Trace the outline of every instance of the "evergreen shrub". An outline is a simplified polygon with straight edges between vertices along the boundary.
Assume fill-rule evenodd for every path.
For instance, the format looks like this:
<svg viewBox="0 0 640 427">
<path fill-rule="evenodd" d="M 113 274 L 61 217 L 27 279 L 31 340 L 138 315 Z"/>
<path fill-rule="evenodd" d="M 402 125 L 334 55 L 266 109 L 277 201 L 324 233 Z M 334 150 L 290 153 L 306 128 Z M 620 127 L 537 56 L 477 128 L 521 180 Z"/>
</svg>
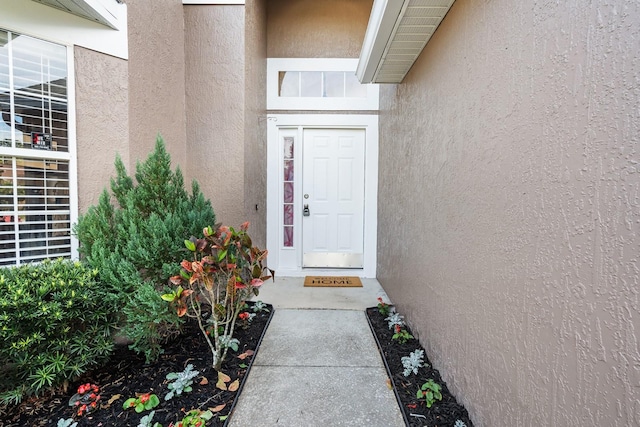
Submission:
<svg viewBox="0 0 640 427">
<path fill-rule="evenodd" d="M 115 161 L 116 177 L 111 180 L 111 195 L 105 188 L 97 204 L 80 217 L 74 231 L 80 242 L 80 254 L 89 265 L 99 271 L 99 278 L 111 292 L 121 297 L 124 303 L 122 333 L 133 340 L 132 349 L 145 355 L 148 362 L 155 360 L 162 350 L 160 344 L 176 331 L 181 319 L 159 298 L 169 278 L 179 270 L 179 263 L 185 257 L 184 236 L 198 235 L 205 226 L 215 223 L 215 215 L 210 201 L 205 199 L 196 181 L 192 182 L 191 195 L 185 189 L 181 169 L 171 170 L 171 160 L 162 139 L 159 135 L 154 150 L 145 161 L 136 165 L 135 181 L 128 174 L 120 156 Z M 159 292 L 150 292 L 151 288 Z"/>
<path fill-rule="evenodd" d="M 98 366 L 108 358 L 113 349 L 112 330 L 115 325 L 116 300 L 114 295 L 105 290 L 96 280 L 97 271 L 88 268 L 79 262 L 60 259 L 44 261 L 38 264 L 27 264 L 17 267 L 0 269 L 0 361 L 0 404 L 17 404 L 27 395 L 36 394 L 51 387 L 66 385 L 92 367 Z"/>
</svg>

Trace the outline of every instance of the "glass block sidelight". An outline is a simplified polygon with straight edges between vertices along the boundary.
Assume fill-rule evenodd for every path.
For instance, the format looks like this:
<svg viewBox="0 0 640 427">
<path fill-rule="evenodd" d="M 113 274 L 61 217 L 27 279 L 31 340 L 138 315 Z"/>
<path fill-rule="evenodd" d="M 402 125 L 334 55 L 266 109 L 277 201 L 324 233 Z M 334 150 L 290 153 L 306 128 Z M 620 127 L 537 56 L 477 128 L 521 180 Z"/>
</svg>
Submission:
<svg viewBox="0 0 640 427">
<path fill-rule="evenodd" d="M 286 204 L 293 203 L 293 195 L 294 191 L 293 182 L 285 182 L 284 185 L 284 203 Z"/>
<path fill-rule="evenodd" d="M 285 226 L 284 229 L 284 246 L 287 247 L 293 247 L 293 227 L 289 226 Z"/>
<path fill-rule="evenodd" d="M 283 231 L 283 243 L 284 247 L 290 248 L 294 246 L 294 178 L 294 136 L 284 137 L 283 144 Z"/>
</svg>

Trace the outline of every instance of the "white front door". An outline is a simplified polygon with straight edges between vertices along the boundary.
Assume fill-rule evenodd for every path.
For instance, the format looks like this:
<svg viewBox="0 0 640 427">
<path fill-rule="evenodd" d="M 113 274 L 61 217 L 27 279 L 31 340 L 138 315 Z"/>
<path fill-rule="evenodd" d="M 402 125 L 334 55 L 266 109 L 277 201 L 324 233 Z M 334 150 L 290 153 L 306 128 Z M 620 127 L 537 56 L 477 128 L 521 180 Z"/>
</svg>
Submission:
<svg viewBox="0 0 640 427">
<path fill-rule="evenodd" d="M 267 248 L 269 252 L 269 266 L 277 271 L 280 276 L 322 275 L 357 275 L 361 277 L 376 277 L 378 157 L 378 117 L 374 115 L 354 114 L 347 115 L 331 114 L 281 114 L 268 116 L 267 183 Z M 306 204 L 310 215 L 304 216 Z"/>
<path fill-rule="evenodd" d="M 365 129 L 303 129 L 302 205 L 303 209 L 302 227 L 303 268 L 363 268 L 364 230 L 365 156 Z"/>
</svg>

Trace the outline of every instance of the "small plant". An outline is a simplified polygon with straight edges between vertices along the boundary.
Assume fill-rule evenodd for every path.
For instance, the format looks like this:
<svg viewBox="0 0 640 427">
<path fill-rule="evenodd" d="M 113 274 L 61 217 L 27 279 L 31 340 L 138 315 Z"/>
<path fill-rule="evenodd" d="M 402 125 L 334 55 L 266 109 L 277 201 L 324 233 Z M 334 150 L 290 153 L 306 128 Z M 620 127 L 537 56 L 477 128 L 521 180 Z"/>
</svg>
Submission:
<svg viewBox="0 0 640 427">
<path fill-rule="evenodd" d="M 231 348 L 232 350 L 237 352 L 239 348 L 239 344 L 240 344 L 239 340 L 235 338 L 229 338 L 229 336 L 225 335 L 220 335 L 218 340 L 220 348 Z"/>
<path fill-rule="evenodd" d="M 380 314 L 384 316 L 388 316 L 390 312 L 390 306 L 384 302 L 382 298 L 380 297 L 377 298 L 378 302 L 377 307 Z"/>
<path fill-rule="evenodd" d="M 267 304 L 260 300 L 259 300 L 255 302 L 252 309 L 254 313 L 264 312 L 268 312 L 271 311 L 267 308 Z"/>
<path fill-rule="evenodd" d="M 384 319 L 388 321 L 389 330 L 390 329 L 396 327 L 394 326 L 398 326 L 402 327 L 406 325 L 403 319 L 404 317 L 400 315 L 400 314 L 396 312 L 392 312 L 387 318 Z"/>
<path fill-rule="evenodd" d="M 424 350 L 420 349 L 416 349 L 407 356 L 402 357 L 401 359 L 404 369 L 403 376 L 408 377 L 412 372 L 417 375 L 419 368 L 424 366 L 423 356 L 424 358 Z"/>
<path fill-rule="evenodd" d="M 184 392 L 191 392 L 192 390 L 193 379 L 199 374 L 199 371 L 193 371 L 193 364 L 188 364 L 183 372 L 175 373 L 170 373 L 166 375 L 166 380 L 175 380 L 167 385 L 170 391 L 165 397 L 166 402 L 171 399 L 176 395 L 180 395 Z"/>
<path fill-rule="evenodd" d="M 183 419 L 173 426 L 173 423 L 171 427 L 205 427 L 207 421 L 213 418 L 213 413 L 209 410 L 203 411 L 196 409 L 192 409 L 194 410 L 189 411 Z"/>
<path fill-rule="evenodd" d="M 73 406 L 77 407 L 77 415 L 82 416 L 94 411 L 98 408 L 98 401 L 100 398 L 98 385 L 87 383 L 79 386 L 77 390 L 77 393 L 72 396 L 69 401 L 69 406 Z"/>
<path fill-rule="evenodd" d="M 455 427 L 467 427 L 465 423 L 461 420 L 457 420 L 454 426 Z"/>
<path fill-rule="evenodd" d="M 150 410 L 158 406 L 160 402 L 157 395 L 149 393 L 138 394 L 136 398 L 130 398 L 125 401 L 123 405 L 123 409 L 134 408 L 136 413 L 140 413 L 147 410 Z"/>
<path fill-rule="evenodd" d="M 402 329 L 400 325 L 395 325 L 395 332 L 393 336 L 392 335 L 392 339 L 398 341 L 399 344 L 404 344 L 409 340 L 414 338 L 406 329 Z"/>
<path fill-rule="evenodd" d="M 136 427 L 162 427 L 161 423 L 156 423 L 158 422 L 152 424 L 153 418 L 155 414 L 155 411 L 151 411 L 150 413 L 145 416 L 141 418 L 139 425 Z"/>
<path fill-rule="evenodd" d="M 418 391 L 417 390 L 416 397 L 419 399 L 424 399 L 426 403 L 427 408 L 430 408 L 436 400 L 442 400 L 441 387 L 439 384 L 435 383 L 433 379 L 429 379 L 428 381 L 424 383 Z"/>
<path fill-rule="evenodd" d="M 246 312 L 243 312 L 238 315 L 238 319 L 241 321 L 241 325 L 243 329 L 247 329 L 250 325 L 252 320 L 256 317 L 256 313 L 251 313 L 244 311 Z"/>
<path fill-rule="evenodd" d="M 67 419 L 59 419 L 57 425 L 57 427 L 77 427 L 77 424 L 79 424 L 72 419 L 74 418 L 69 418 Z"/>
</svg>

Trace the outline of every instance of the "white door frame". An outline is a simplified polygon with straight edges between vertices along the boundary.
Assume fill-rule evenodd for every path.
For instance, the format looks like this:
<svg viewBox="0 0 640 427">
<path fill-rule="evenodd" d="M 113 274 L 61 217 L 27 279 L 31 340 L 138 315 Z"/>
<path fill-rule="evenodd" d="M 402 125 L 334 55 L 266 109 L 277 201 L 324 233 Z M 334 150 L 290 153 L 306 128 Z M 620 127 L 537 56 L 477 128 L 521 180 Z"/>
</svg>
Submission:
<svg viewBox="0 0 640 427">
<path fill-rule="evenodd" d="M 378 179 L 378 116 L 357 114 L 275 114 L 267 116 L 267 248 L 269 252 L 269 263 L 279 276 L 294 276 L 317 275 L 338 276 L 347 274 L 368 278 L 376 278 L 377 248 L 377 201 Z M 364 129 L 365 133 L 364 247 L 363 262 L 363 269 L 311 269 L 302 267 L 302 244 L 301 235 L 302 213 L 302 185 L 295 186 L 294 195 L 294 248 L 284 248 L 282 244 L 283 225 L 282 191 L 283 162 L 281 152 L 280 131 L 286 129 L 289 134 L 296 135 L 297 153 L 301 154 L 302 133 L 304 128 L 341 128 Z M 301 182 L 301 160 L 296 162 L 296 182 Z"/>
</svg>

